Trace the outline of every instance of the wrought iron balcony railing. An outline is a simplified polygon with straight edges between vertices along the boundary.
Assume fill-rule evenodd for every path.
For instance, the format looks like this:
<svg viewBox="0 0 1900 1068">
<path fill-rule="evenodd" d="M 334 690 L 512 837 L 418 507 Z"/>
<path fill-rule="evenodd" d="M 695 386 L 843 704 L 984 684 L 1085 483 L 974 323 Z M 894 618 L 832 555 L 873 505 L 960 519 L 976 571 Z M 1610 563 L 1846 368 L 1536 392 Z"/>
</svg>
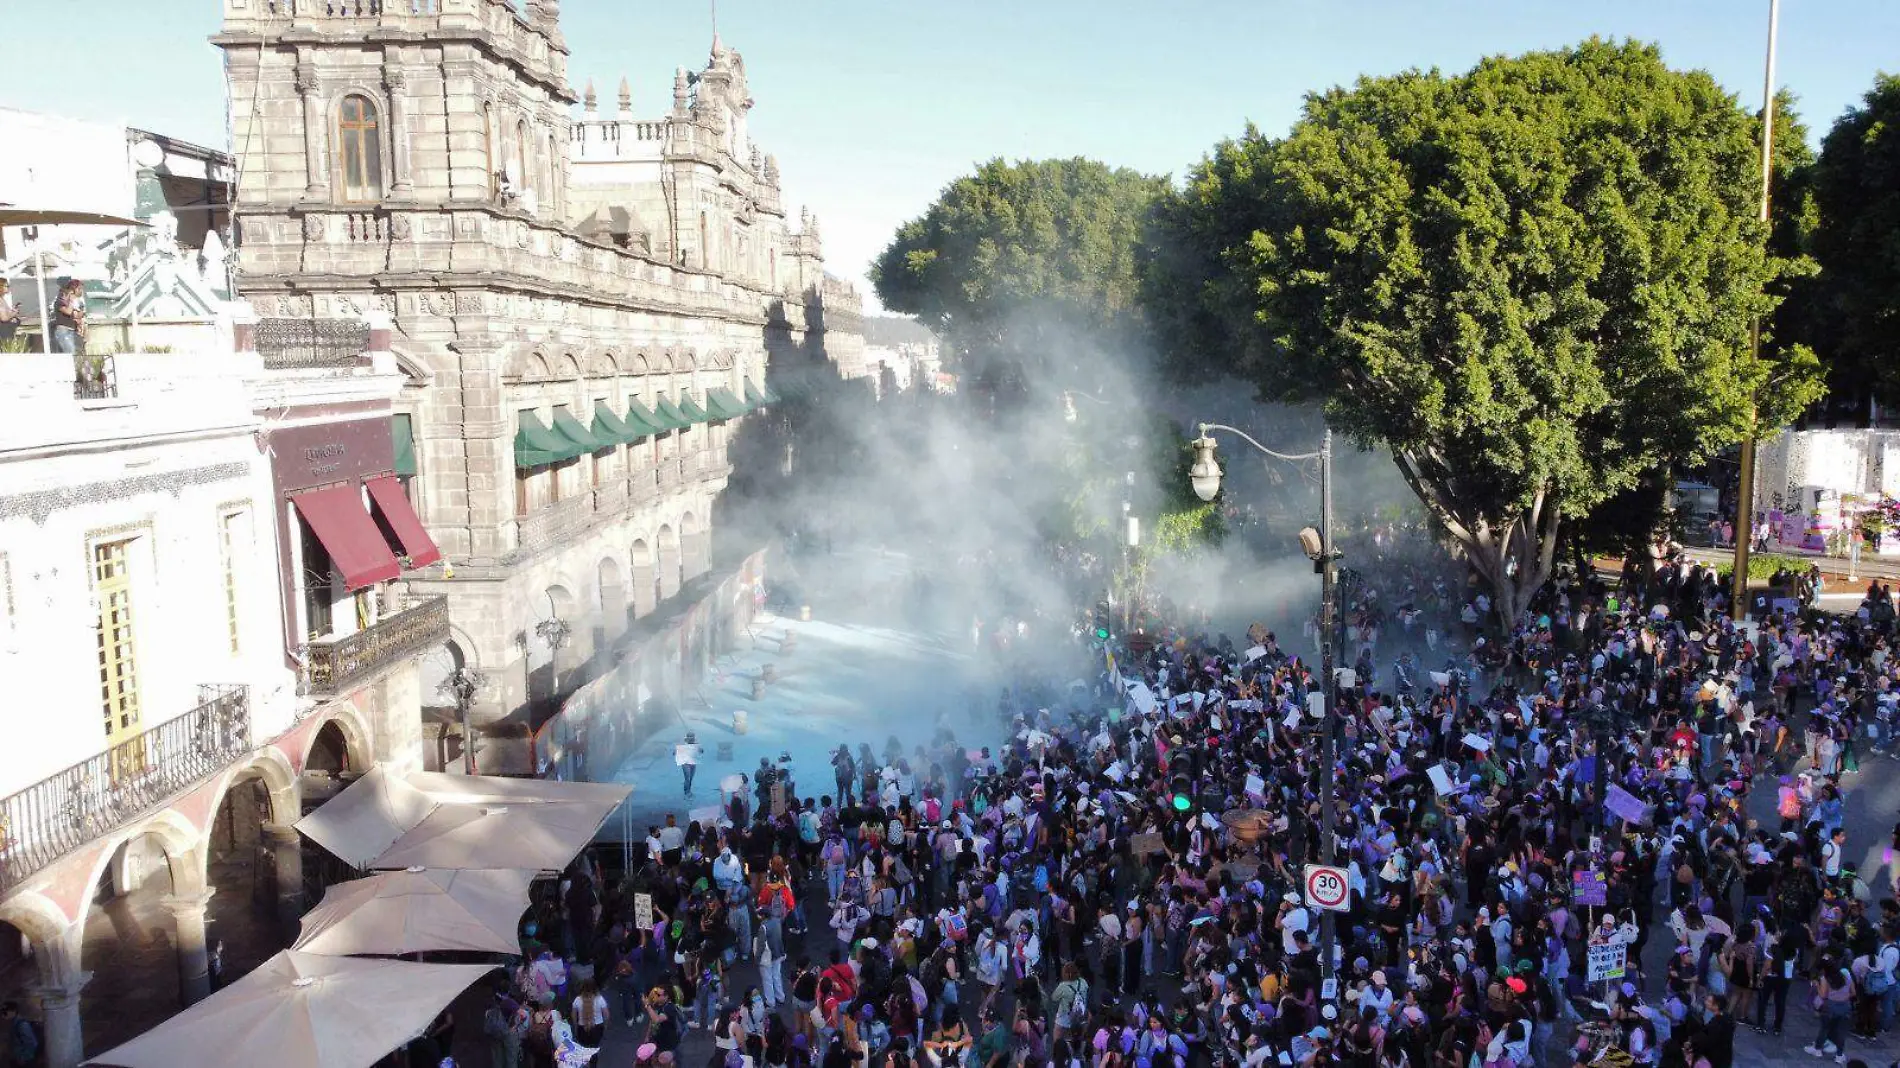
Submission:
<svg viewBox="0 0 1900 1068">
<path fill-rule="evenodd" d="M 88 842 L 127 825 L 146 812 L 213 775 L 252 747 L 247 688 L 240 686 L 202 686 L 199 706 L 0 801 L 0 892 L 8 890 Z"/>
<path fill-rule="evenodd" d="M 369 325 L 363 321 L 340 319 L 308 319 L 264 318 L 255 327 L 254 342 L 266 369 L 303 369 L 353 367 L 361 362 L 369 344 Z"/>
<path fill-rule="evenodd" d="M 362 631 L 336 639 L 315 641 L 305 646 L 300 692 L 308 696 L 328 696 L 342 693 L 382 669 L 449 639 L 449 617 L 446 596 L 433 596 L 418 601 Z"/>
</svg>

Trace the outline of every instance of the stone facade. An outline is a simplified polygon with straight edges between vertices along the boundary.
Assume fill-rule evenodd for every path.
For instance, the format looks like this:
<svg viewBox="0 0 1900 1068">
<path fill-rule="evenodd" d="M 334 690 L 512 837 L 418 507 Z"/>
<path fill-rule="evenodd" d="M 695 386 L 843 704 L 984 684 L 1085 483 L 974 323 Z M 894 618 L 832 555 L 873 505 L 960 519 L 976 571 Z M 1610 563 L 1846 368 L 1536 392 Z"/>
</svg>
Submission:
<svg viewBox="0 0 1900 1068">
<path fill-rule="evenodd" d="M 448 595 L 457 655 L 471 661 L 493 680 L 476 719 L 490 722 L 555 695 L 562 674 L 711 565 L 711 509 L 730 472 L 726 443 L 745 420 L 710 422 L 581 457 L 569 470 L 518 468 L 513 442 L 527 412 L 548 423 L 562 407 L 585 423 L 600 404 L 624 413 L 630 400 L 705 400 L 715 388 L 743 397 L 792 360 L 862 361 L 858 294 L 824 274 L 816 221 L 790 232 L 779 205 L 776 162 L 758 154 L 744 134 L 748 98 L 742 58 L 717 44 L 695 87 L 676 74 L 673 113 L 655 123 L 612 123 L 624 159 L 607 153 L 608 125 L 595 115 L 574 122 L 556 0 L 403 0 L 399 3 L 226 0 L 223 32 L 239 171 L 239 288 L 265 318 L 390 317 L 393 350 L 408 379 L 395 405 L 415 429 L 417 506 L 446 563 L 405 576 L 414 593 Z"/>
</svg>

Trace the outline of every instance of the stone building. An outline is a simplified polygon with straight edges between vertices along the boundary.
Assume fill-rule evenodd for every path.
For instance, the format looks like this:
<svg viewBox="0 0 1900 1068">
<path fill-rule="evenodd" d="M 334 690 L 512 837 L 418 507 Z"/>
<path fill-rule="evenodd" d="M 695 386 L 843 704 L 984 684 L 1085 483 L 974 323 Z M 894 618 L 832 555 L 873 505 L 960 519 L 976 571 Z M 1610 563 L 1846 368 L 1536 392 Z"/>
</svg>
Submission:
<svg viewBox="0 0 1900 1068">
<path fill-rule="evenodd" d="M 801 361 L 861 360 L 856 293 L 824 275 L 816 223 L 786 229 L 775 164 L 744 136 L 749 99 L 742 58 L 717 43 L 696 80 L 675 74 L 674 109 L 658 121 L 632 121 L 624 104 L 612 122 L 593 112 L 575 122 L 557 0 L 402 0 L 398 3 L 225 0 L 223 32 L 238 167 L 238 289 L 270 323 L 387 316 L 393 354 L 406 378 L 397 400 L 400 470 L 444 560 L 403 575 L 412 593 L 445 595 L 455 628 L 444 662 L 475 667 L 489 680 L 473 709 L 478 725 L 543 719 L 578 684 L 650 616 L 698 618 L 682 608 L 711 583 L 713 507 L 731 472 L 727 446 L 774 393 L 766 379 Z M 703 658 L 716 640 L 670 643 Z"/>
</svg>

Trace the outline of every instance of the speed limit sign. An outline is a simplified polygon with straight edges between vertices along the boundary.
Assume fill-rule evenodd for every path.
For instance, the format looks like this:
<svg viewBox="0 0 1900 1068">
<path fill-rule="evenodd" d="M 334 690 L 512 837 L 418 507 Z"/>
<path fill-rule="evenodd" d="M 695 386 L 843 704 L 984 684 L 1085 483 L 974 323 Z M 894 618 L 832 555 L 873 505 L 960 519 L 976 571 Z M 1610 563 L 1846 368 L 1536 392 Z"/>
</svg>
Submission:
<svg viewBox="0 0 1900 1068">
<path fill-rule="evenodd" d="M 1350 887 L 1347 868 L 1309 863 L 1304 870 L 1305 899 L 1307 904 L 1318 909 L 1334 911 L 1348 911 L 1350 899 Z"/>
</svg>

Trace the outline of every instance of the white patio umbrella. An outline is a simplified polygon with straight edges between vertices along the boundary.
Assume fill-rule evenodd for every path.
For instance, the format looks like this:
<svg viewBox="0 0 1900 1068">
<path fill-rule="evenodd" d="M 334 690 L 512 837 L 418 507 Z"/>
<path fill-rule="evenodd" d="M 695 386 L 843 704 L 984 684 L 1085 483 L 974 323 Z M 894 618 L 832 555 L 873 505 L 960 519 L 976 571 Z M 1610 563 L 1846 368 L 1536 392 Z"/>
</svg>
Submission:
<svg viewBox="0 0 1900 1068">
<path fill-rule="evenodd" d="M 257 1068 L 369 1068 L 389 1053 L 422 1033 L 434 1018 L 468 986 L 492 968 L 485 965 L 448 965 L 321 955 L 288 950 L 275 955 L 246 976 L 127 1043 L 83 1062 L 120 1068 Z"/>
<path fill-rule="evenodd" d="M 104 213 L 85 211 L 28 208 L 18 205 L 0 203 L 0 228 L 20 226 L 73 225 L 140 226 L 146 225 L 138 220 Z M 39 315 L 43 353 L 51 354 L 50 330 L 47 309 L 44 257 L 36 247 L 36 253 L 34 257 Z"/>
<path fill-rule="evenodd" d="M 529 887 L 537 872 L 525 870 L 493 869 L 454 870 L 414 868 L 383 873 L 331 886 L 318 906 L 302 918 L 302 933 L 292 949 L 329 955 L 400 954 L 445 950 L 519 954 L 518 924 L 530 904 Z"/>
<path fill-rule="evenodd" d="M 442 805 L 399 838 L 370 864 L 379 870 L 421 866 L 431 868 L 485 868 L 500 864 L 540 871 L 558 871 L 566 867 L 588 843 L 614 809 L 617 802 L 524 802 L 496 805 Z"/>
</svg>

